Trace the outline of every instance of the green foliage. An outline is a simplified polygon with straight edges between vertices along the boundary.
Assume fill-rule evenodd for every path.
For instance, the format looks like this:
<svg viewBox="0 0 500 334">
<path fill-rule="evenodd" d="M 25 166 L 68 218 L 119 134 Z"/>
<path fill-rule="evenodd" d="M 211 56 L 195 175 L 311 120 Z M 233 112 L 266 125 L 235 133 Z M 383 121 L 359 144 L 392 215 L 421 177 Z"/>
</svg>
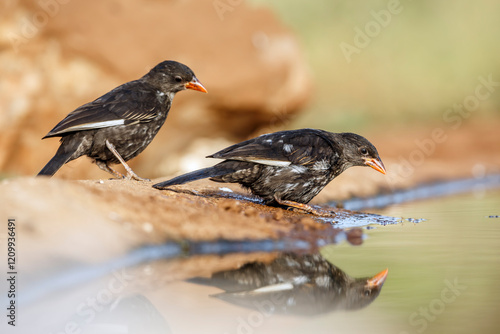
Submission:
<svg viewBox="0 0 500 334">
<path fill-rule="evenodd" d="M 347 0 L 333 1 L 293 2 L 282 0 L 253 0 L 253 4 L 272 7 L 291 29 L 297 34 L 311 68 L 316 90 L 315 99 L 308 108 L 307 113 L 312 115 L 299 118 L 297 125 L 314 126 L 314 118 L 321 118 L 321 124 L 330 123 L 341 127 L 354 125 L 363 127 L 367 118 L 373 126 L 382 124 L 388 121 L 405 122 L 440 122 L 445 110 L 455 103 L 462 103 L 465 97 L 473 94 L 479 77 L 491 74 L 496 81 L 500 82 L 500 44 L 497 39 L 500 34 L 500 2 L 487 0 L 471 1 L 422 0 L 414 1 L 400 0 L 399 14 L 392 14 L 385 27 L 377 23 L 373 13 L 387 12 L 390 1 L 353 1 Z M 349 63 L 340 47 L 343 42 L 355 47 L 356 27 L 363 31 L 370 22 L 380 27 L 380 32 L 370 39 L 369 44 L 350 56 Z M 500 87 L 490 98 L 482 102 L 475 114 L 481 113 L 489 117 L 499 117 Z"/>
</svg>

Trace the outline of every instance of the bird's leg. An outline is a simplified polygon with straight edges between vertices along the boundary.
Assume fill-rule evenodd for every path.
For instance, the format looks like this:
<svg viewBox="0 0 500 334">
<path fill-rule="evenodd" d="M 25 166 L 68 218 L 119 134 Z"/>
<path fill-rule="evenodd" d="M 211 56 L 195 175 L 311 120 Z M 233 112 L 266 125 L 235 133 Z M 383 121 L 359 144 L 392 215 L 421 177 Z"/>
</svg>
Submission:
<svg viewBox="0 0 500 334">
<path fill-rule="evenodd" d="M 125 178 L 125 176 L 121 173 L 117 171 L 113 168 L 107 163 L 106 162 L 106 166 L 109 171 L 114 175 L 115 175 L 119 178 Z"/>
<path fill-rule="evenodd" d="M 133 179 L 139 181 L 151 181 L 148 179 L 142 178 L 137 175 L 133 171 L 128 165 L 115 148 L 113 144 L 112 144 L 107 140 L 105 141 L 107 148 L 111 151 L 124 167 L 126 169 L 127 173 L 126 177 L 125 178 L 129 179 Z M 106 167 L 110 168 L 109 166 Z"/>
<path fill-rule="evenodd" d="M 111 174 L 116 178 L 121 179 L 125 176 L 112 168 L 106 163 L 102 161 L 98 160 L 95 160 L 96 165 L 102 170 Z"/>
<path fill-rule="evenodd" d="M 324 217 L 330 217 L 335 216 L 335 213 L 333 212 L 320 209 L 317 209 L 307 204 L 300 203 L 293 201 L 288 200 L 284 200 L 280 198 L 276 195 L 274 195 L 274 198 L 277 203 L 281 205 L 299 209 L 308 213 L 310 213 L 317 216 Z"/>
</svg>

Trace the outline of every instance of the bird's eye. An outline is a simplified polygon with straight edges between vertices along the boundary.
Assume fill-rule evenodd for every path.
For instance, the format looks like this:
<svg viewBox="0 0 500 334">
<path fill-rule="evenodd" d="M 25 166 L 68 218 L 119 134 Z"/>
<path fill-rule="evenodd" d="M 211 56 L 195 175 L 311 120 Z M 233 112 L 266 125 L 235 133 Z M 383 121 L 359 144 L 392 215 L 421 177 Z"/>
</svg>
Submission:
<svg viewBox="0 0 500 334">
<path fill-rule="evenodd" d="M 360 150 L 359 150 L 362 155 L 367 155 L 368 154 L 368 150 L 365 148 L 360 148 Z"/>
<path fill-rule="evenodd" d="M 370 290 L 365 290 L 364 293 L 365 296 L 370 296 L 371 292 Z"/>
<path fill-rule="evenodd" d="M 182 78 L 179 76 L 177 76 L 173 79 L 178 83 L 182 82 Z"/>
</svg>

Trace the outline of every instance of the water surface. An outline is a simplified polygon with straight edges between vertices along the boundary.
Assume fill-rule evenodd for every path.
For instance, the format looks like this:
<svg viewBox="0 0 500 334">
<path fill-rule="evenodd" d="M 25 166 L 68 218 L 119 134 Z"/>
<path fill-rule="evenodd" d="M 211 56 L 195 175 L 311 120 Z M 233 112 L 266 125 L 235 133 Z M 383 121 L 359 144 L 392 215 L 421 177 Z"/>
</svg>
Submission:
<svg viewBox="0 0 500 334">
<path fill-rule="evenodd" d="M 348 247 L 341 245 L 334 247 L 326 247 L 321 251 L 329 259 L 353 275 L 388 267 L 389 275 L 379 298 L 368 308 L 356 313 L 334 314 L 324 322 L 338 323 L 347 332 L 397 333 L 497 333 L 500 329 L 499 307 L 500 299 L 500 218 L 489 218 L 500 214 L 500 193 L 478 191 L 469 194 L 418 202 L 412 202 L 393 206 L 379 212 L 396 217 L 422 217 L 428 220 L 417 224 L 406 222 L 395 225 L 379 226 L 366 232 L 368 237 L 361 247 Z"/>
<path fill-rule="evenodd" d="M 23 315 L 43 333 L 79 332 L 84 333 L 330 333 L 497 333 L 500 327 L 498 308 L 500 300 L 500 217 L 500 192 L 477 191 L 463 195 L 394 205 L 375 213 L 398 218 L 399 223 L 382 225 L 375 220 L 363 229 L 365 236 L 361 244 L 356 246 L 339 238 L 339 243 L 321 248 L 320 255 L 331 263 L 330 272 L 339 279 L 331 293 L 332 303 L 320 299 L 331 292 L 315 287 L 326 280 L 323 276 L 303 285 L 309 273 L 297 274 L 293 284 L 272 284 L 274 297 L 287 296 L 280 301 L 296 307 L 301 312 L 288 312 L 284 306 L 278 313 L 255 305 L 272 297 L 260 298 L 259 292 L 269 292 L 270 288 L 233 287 L 229 294 L 216 284 L 203 284 L 203 280 L 217 272 L 231 271 L 249 262 L 271 263 L 282 255 L 277 247 L 251 248 L 234 248 L 238 253 L 178 257 L 179 249 L 164 249 L 164 253 L 134 253 L 132 258 L 122 259 L 112 266 L 97 268 L 98 274 L 82 274 L 77 271 L 71 277 L 85 277 L 76 284 L 63 285 L 67 279 L 49 285 L 54 291 L 44 295 L 45 287 L 39 291 L 32 290 L 36 298 L 24 302 Z M 358 281 L 362 283 L 388 267 L 388 274 L 381 290 L 368 299 L 353 302 L 348 295 L 348 282 Z M 293 256 L 310 269 L 325 266 L 321 259 L 312 261 L 305 249 Z M 293 271 L 281 268 L 270 270 L 263 264 L 257 274 L 278 272 L 276 277 L 283 278 Z M 175 259 L 158 259 L 174 253 Z M 426 219 L 416 223 L 405 218 Z"/>
</svg>

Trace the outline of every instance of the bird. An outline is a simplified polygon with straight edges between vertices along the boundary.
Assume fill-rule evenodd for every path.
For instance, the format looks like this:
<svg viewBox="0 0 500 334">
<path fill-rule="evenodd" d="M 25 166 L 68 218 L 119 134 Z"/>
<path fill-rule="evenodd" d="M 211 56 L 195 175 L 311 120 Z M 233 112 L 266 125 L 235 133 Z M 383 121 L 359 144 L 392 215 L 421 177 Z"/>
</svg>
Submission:
<svg viewBox="0 0 500 334">
<path fill-rule="evenodd" d="M 164 123 L 168 114 L 175 94 L 180 91 L 190 89 L 206 93 L 207 91 L 189 67 L 176 61 L 167 60 L 159 63 L 140 79 L 131 81 L 121 85 L 93 101 L 79 107 L 70 113 L 47 134 L 42 139 L 54 137 L 60 137 L 61 144 L 55 155 L 38 174 L 38 176 L 52 176 L 66 163 L 85 155 L 93 159 L 97 166 L 117 178 L 124 178 L 138 180 L 147 180 L 136 175 L 126 162 L 139 154 L 148 146 Z M 110 164 L 122 164 L 127 172 L 126 176 L 113 169 Z"/>
<path fill-rule="evenodd" d="M 336 266 L 326 260 L 320 253 L 310 254 L 281 253 L 271 263 L 257 262 L 252 262 L 245 264 L 238 269 L 219 272 L 212 274 L 210 278 L 202 277 L 190 278 L 187 282 L 220 288 L 225 291 L 211 296 L 245 308 L 256 309 L 268 315 L 275 314 L 316 315 L 338 310 L 356 310 L 367 306 L 379 295 L 388 274 L 388 268 L 372 277 L 353 278 Z"/>
<path fill-rule="evenodd" d="M 362 136 L 352 133 L 333 133 L 320 129 L 302 129 L 282 131 L 263 135 L 231 146 L 206 157 L 208 158 L 223 159 L 223 161 L 213 166 L 188 173 L 160 183 L 154 184 L 153 188 L 172 190 L 168 187 L 206 178 L 216 182 L 238 183 L 262 199 L 266 205 L 294 208 L 320 216 L 328 216 L 332 214 L 306 204 L 312 199 L 332 180 L 351 166 L 369 166 L 386 175 L 385 168 L 374 145 Z"/>
</svg>

